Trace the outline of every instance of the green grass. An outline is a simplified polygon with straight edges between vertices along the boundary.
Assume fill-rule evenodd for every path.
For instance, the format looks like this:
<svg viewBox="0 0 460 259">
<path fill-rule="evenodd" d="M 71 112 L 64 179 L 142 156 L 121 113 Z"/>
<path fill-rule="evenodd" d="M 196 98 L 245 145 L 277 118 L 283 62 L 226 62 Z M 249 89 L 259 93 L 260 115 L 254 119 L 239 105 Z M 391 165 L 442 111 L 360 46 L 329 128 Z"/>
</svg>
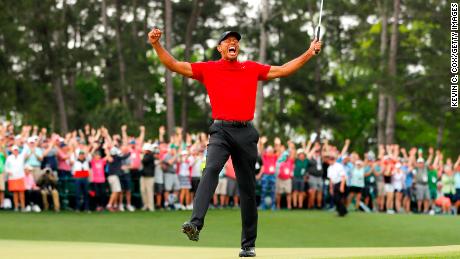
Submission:
<svg viewBox="0 0 460 259">
<path fill-rule="evenodd" d="M 399 215 L 352 213 L 344 218 L 337 218 L 334 213 L 310 211 L 278 211 L 259 213 L 258 247 L 390 247 L 451 245 L 460 244 L 460 218 L 451 216 Z M 28 214 L 5 212 L 0 213 L 0 239 L 23 240 L 74 241 L 157 245 L 180 246 L 196 246 L 196 243 L 188 241 L 179 230 L 182 223 L 188 219 L 190 212 L 169 212 L 168 211 L 149 213 L 138 212 L 134 213 L 62 213 L 58 214 L 52 213 Z M 239 210 L 215 210 L 209 212 L 206 221 L 206 225 L 200 236 L 199 246 L 220 247 L 238 247 L 240 240 L 240 215 Z"/>
</svg>

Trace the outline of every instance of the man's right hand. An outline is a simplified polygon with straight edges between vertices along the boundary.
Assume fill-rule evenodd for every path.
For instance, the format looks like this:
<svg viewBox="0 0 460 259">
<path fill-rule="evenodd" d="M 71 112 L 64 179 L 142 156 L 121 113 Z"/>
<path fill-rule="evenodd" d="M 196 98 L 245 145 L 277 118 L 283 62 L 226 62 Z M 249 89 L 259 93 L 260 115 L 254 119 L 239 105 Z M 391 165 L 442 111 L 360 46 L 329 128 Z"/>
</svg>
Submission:
<svg viewBox="0 0 460 259">
<path fill-rule="evenodd" d="M 153 45 L 158 42 L 162 34 L 161 30 L 160 30 L 157 28 L 153 28 L 148 34 L 149 41 L 151 45 Z"/>
</svg>

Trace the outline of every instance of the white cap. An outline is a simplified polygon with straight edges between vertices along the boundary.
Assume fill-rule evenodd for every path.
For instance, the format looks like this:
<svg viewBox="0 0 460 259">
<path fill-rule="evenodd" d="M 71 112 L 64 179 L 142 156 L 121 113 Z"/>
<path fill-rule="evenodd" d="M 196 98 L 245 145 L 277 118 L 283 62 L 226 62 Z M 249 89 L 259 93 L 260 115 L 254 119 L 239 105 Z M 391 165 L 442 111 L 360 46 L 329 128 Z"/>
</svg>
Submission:
<svg viewBox="0 0 460 259">
<path fill-rule="evenodd" d="M 357 160 L 356 163 L 357 164 L 363 165 L 363 161 L 361 160 Z"/>
<path fill-rule="evenodd" d="M 304 149 L 300 148 L 298 149 L 297 150 L 297 154 L 301 154 L 301 153 L 305 154 L 305 153 Z"/>
<path fill-rule="evenodd" d="M 419 163 L 423 163 L 426 161 L 421 157 L 419 158 L 418 158 L 416 162 Z"/>
<path fill-rule="evenodd" d="M 148 143 L 144 143 L 142 149 L 144 151 L 149 151 L 153 152 L 154 147 L 153 146 L 153 145 Z"/>
<path fill-rule="evenodd" d="M 17 145 L 13 145 L 12 148 L 12 150 L 19 150 L 19 147 Z"/>
<path fill-rule="evenodd" d="M 399 162 L 395 164 L 395 168 L 397 169 L 401 168 L 401 162 L 400 164 Z"/>
<path fill-rule="evenodd" d="M 188 155 L 188 151 L 187 150 L 183 150 L 181 153 L 181 155 Z"/>
<path fill-rule="evenodd" d="M 33 167 L 29 165 L 25 165 L 24 169 L 27 170 L 33 170 Z"/>
<path fill-rule="evenodd" d="M 110 155 L 115 156 L 113 155 L 118 155 L 119 153 L 119 149 L 116 147 L 112 147 L 110 150 Z"/>
</svg>

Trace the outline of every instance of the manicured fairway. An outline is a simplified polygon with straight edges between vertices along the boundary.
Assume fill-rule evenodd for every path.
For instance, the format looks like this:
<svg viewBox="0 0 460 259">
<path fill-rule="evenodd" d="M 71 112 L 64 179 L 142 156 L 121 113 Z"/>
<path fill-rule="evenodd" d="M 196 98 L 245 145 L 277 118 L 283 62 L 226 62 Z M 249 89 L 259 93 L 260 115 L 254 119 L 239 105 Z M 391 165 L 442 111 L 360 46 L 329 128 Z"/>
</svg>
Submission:
<svg viewBox="0 0 460 259">
<path fill-rule="evenodd" d="M 118 247 L 129 254 L 151 249 L 159 252 L 171 251 L 173 257 L 150 257 L 154 258 L 182 258 L 176 253 L 197 253 L 204 258 L 233 258 L 239 246 L 240 228 L 240 215 L 238 210 L 211 210 L 208 215 L 205 228 L 202 232 L 198 243 L 188 241 L 180 231 L 180 225 L 189 218 L 190 212 L 171 212 L 167 211 L 150 213 L 143 212 L 127 213 L 73 213 L 69 212 L 57 214 L 53 213 L 27 214 L 8 212 L 0 212 L 0 241 L 0 247 L 7 247 L 10 241 L 12 246 L 25 246 L 49 247 L 51 252 L 58 247 L 67 247 L 69 252 L 82 246 L 87 247 L 83 251 L 91 248 L 109 252 Z M 259 235 L 257 243 L 259 257 L 268 258 L 298 258 L 389 255 L 410 254 L 435 254 L 445 256 L 450 254 L 451 258 L 460 257 L 460 217 L 447 216 L 366 214 L 362 213 L 352 213 L 345 218 L 337 218 L 334 213 L 313 211 L 268 211 L 259 213 Z M 68 241 L 64 243 L 36 242 L 18 242 L 19 240 L 42 241 Z M 457 245 L 443 248 L 431 249 L 427 246 L 446 246 Z M 106 243 L 131 244 L 136 246 L 111 245 Z M 272 248 L 304 248 L 295 250 L 289 249 L 285 250 Z M 22 258 L 10 253 L 10 258 Z M 216 252 L 223 256 L 212 257 Z M 140 255 L 132 258 L 145 258 Z M 125 257 L 106 257 L 112 259 Z M 205 257 L 209 252 L 211 257 Z M 81 254 L 81 258 L 88 258 Z M 377 248 L 392 247 L 385 249 Z M 404 247 L 400 249 L 394 247 Z"/>
</svg>

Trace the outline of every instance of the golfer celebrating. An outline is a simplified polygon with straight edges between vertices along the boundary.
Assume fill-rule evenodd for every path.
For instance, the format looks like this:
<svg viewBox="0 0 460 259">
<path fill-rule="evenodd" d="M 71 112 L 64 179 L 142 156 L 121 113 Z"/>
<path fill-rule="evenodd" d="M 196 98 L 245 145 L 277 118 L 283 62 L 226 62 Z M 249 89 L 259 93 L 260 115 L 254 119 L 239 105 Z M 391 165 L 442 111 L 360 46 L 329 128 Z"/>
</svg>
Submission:
<svg viewBox="0 0 460 259">
<path fill-rule="evenodd" d="M 191 220 L 183 224 L 182 230 L 190 240 L 198 241 L 200 231 L 204 224 L 204 220 L 209 204 L 217 185 L 219 173 L 231 155 L 240 193 L 241 206 L 242 234 L 240 257 L 254 257 L 258 218 L 255 191 L 256 187 L 255 174 L 255 167 L 257 156 L 257 143 L 259 139 L 259 134 L 251 122 L 254 116 L 257 85 L 257 80 L 269 80 L 290 75 L 300 68 L 321 49 L 321 42 L 316 40 L 310 43 L 310 48 L 298 57 L 281 66 L 272 66 L 250 61 L 238 62 L 240 33 L 233 31 L 226 31 L 219 37 L 217 49 L 221 55 L 221 60 L 215 61 L 190 63 L 178 61 L 163 48 L 159 41 L 162 32 L 156 28 L 148 33 L 149 40 L 160 60 L 169 70 L 197 80 L 204 84 L 207 90 L 211 103 L 213 123 L 209 129 L 210 138 L 207 150 L 206 165 L 196 193 Z"/>
</svg>

